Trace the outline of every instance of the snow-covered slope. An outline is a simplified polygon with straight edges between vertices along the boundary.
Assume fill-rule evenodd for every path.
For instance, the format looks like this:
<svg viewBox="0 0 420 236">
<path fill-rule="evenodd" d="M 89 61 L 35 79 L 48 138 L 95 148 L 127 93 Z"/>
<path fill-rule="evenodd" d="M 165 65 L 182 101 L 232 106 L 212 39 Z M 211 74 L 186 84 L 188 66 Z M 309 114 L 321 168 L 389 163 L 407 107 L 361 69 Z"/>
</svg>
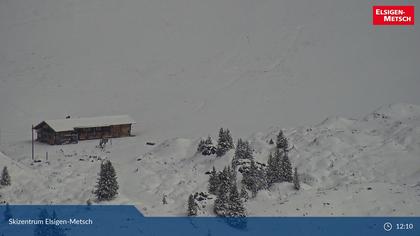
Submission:
<svg viewBox="0 0 420 236">
<path fill-rule="evenodd" d="M 303 182 L 301 191 L 295 191 L 290 183 L 277 184 L 269 190 L 260 191 L 255 199 L 249 200 L 246 204 L 249 215 L 420 215 L 420 106 L 403 104 L 382 107 L 361 119 L 348 119 L 340 117 L 331 117 L 316 125 L 284 130 L 291 145 L 290 157 L 294 166 L 298 167 Z M 199 139 L 172 138 L 160 143 L 153 147 L 146 147 L 144 143 L 140 143 L 138 136 L 120 139 L 116 139 L 102 151 L 96 147 L 97 141 L 82 142 L 76 145 L 53 146 L 36 144 L 38 153 L 49 151 L 49 163 L 46 163 L 44 155 L 38 154 L 37 158 L 42 162 L 32 164 L 22 146 L 10 148 L 8 154 L 14 161 L 2 154 L 0 164 L 9 166 L 13 182 L 12 186 L 1 189 L 4 201 L 15 203 L 85 203 L 87 199 L 93 198 L 92 193 L 101 159 L 110 158 L 116 167 L 121 194 L 112 203 L 135 204 L 147 215 L 184 215 L 186 211 L 186 201 L 190 193 L 207 191 L 208 172 L 214 166 L 219 170 L 230 163 L 233 155 L 233 150 L 223 157 L 205 156 L 195 153 Z M 274 147 L 267 142 L 276 136 L 280 128 L 274 127 L 264 132 L 256 133 L 248 138 L 254 149 L 255 158 L 260 162 L 266 162 L 269 153 Z M 208 200 L 200 214 L 212 215 L 212 200 Z M 162 199 L 165 194 L 168 204 L 163 204 Z M 148 152 L 142 153 L 137 151 L 149 148 Z"/>
</svg>

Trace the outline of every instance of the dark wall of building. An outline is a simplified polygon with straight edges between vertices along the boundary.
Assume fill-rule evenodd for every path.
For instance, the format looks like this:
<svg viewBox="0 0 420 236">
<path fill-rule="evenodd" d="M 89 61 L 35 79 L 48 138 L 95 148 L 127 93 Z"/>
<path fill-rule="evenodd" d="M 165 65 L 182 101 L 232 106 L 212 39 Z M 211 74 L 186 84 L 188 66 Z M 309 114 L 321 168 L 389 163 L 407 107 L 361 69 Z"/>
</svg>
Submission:
<svg viewBox="0 0 420 236">
<path fill-rule="evenodd" d="M 78 128 L 77 127 L 76 132 L 78 135 L 78 139 L 80 140 L 99 139 L 104 138 L 108 138 L 112 137 L 111 134 L 111 128 L 109 127 L 95 127 L 91 128 Z"/>
<path fill-rule="evenodd" d="M 106 138 L 111 138 L 126 137 L 131 135 L 131 124 L 126 124 L 124 125 L 116 125 L 104 127 L 81 128 L 77 128 L 73 131 L 56 132 L 47 125 L 45 125 L 37 129 L 37 140 L 41 142 L 47 143 L 52 145 L 56 144 L 57 145 L 72 143 L 76 143 L 80 140 L 86 140 Z"/>
<path fill-rule="evenodd" d="M 37 130 L 37 141 L 47 143 L 52 145 L 55 144 L 56 131 L 55 133 L 48 125 L 44 124 L 42 127 Z"/>
<path fill-rule="evenodd" d="M 55 136 L 55 144 L 59 145 L 62 144 L 77 143 L 78 141 L 78 137 L 76 132 L 74 131 L 66 131 L 64 132 L 57 132 Z"/>
</svg>

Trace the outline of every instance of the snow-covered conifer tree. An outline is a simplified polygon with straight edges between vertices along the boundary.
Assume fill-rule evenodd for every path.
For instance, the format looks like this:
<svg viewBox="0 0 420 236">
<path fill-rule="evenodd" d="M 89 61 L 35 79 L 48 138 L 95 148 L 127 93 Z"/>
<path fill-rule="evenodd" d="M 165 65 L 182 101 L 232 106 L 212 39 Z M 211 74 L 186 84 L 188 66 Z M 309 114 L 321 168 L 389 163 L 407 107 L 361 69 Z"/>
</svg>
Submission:
<svg viewBox="0 0 420 236">
<path fill-rule="evenodd" d="M 245 228 L 247 224 L 246 217 L 246 211 L 242 200 L 240 197 L 236 184 L 232 186 L 229 194 L 228 214 L 227 223 L 233 227 L 238 228 Z"/>
<path fill-rule="evenodd" d="M 2 186 L 6 186 L 11 185 L 11 180 L 10 176 L 8 172 L 7 166 L 6 165 L 3 169 L 0 181 L 0 183 Z"/>
<path fill-rule="evenodd" d="M 237 142 L 236 148 L 235 150 L 234 159 L 244 159 L 242 158 L 244 151 L 244 147 L 243 142 L 241 138 L 239 138 Z"/>
<path fill-rule="evenodd" d="M 288 150 L 288 141 L 286 137 L 284 135 L 283 131 L 280 131 L 278 135 L 277 136 L 276 143 L 276 147 L 279 149 L 286 151 Z"/>
<path fill-rule="evenodd" d="M 283 151 L 280 151 L 280 149 L 276 149 L 274 153 L 274 155 L 270 153 L 270 155 L 267 164 L 267 183 L 268 187 L 272 186 L 274 183 L 278 183 L 283 181 L 283 173 L 282 160 L 284 153 Z"/>
<path fill-rule="evenodd" d="M 211 155 L 216 153 L 216 148 L 213 144 L 213 142 L 210 136 L 208 136 L 206 140 L 200 140 L 197 150 L 199 152 L 203 155 Z"/>
<path fill-rule="evenodd" d="M 118 185 L 116 173 L 114 168 L 112 165 L 111 161 L 108 160 L 101 163 L 101 167 L 98 180 L 95 191 L 94 192 L 98 200 L 98 201 L 111 200 L 118 194 L 118 190 L 119 186 Z"/>
<path fill-rule="evenodd" d="M 248 171 L 244 172 L 243 175 L 242 183 L 245 185 L 246 185 L 247 189 L 251 191 L 252 197 L 255 197 L 258 191 L 257 180 L 257 168 L 255 164 L 254 160 L 252 160 Z"/>
<path fill-rule="evenodd" d="M 296 167 L 294 170 L 294 177 L 293 179 L 294 187 L 296 190 L 300 190 L 300 182 L 298 172 Z"/>
<path fill-rule="evenodd" d="M 267 181 L 268 187 L 272 186 L 272 184 L 273 184 L 277 181 L 277 177 L 278 167 L 276 163 L 275 158 L 272 154 L 271 152 L 269 155 L 269 157 L 267 163 Z"/>
<path fill-rule="evenodd" d="M 249 142 L 247 141 L 243 141 L 242 139 L 238 139 L 237 145 L 236 146 L 235 153 L 234 157 L 232 161 L 232 165 L 235 167 L 240 163 L 239 160 L 244 159 L 249 159 L 247 160 L 253 159 L 253 151 Z"/>
<path fill-rule="evenodd" d="M 247 140 L 244 144 L 245 148 L 244 148 L 245 150 L 243 158 L 246 159 L 253 159 L 253 150 L 249 142 Z"/>
<path fill-rule="evenodd" d="M 264 166 L 259 165 L 261 166 L 258 167 L 253 159 L 251 159 L 251 163 L 249 167 L 250 168 L 245 169 L 242 174 L 243 175 L 242 182 L 251 193 L 251 197 L 255 197 L 258 191 L 267 188 L 267 175 Z"/>
<path fill-rule="evenodd" d="M 190 193 L 188 200 L 188 206 L 187 215 L 190 216 L 196 216 L 197 214 L 197 205 L 195 201 L 194 196 L 191 194 Z"/>
<path fill-rule="evenodd" d="M 293 181 L 293 171 L 291 163 L 289 158 L 287 152 L 284 152 L 282 158 L 281 163 L 281 167 L 282 181 L 291 182 Z"/>
<path fill-rule="evenodd" d="M 234 147 L 233 139 L 232 137 L 229 129 L 226 129 L 225 133 L 226 141 L 228 145 L 227 144 L 228 149 L 233 149 Z"/>
<path fill-rule="evenodd" d="M 230 167 L 229 165 L 228 168 L 227 168 L 229 176 L 228 175 L 230 183 L 231 186 L 236 185 L 237 175 L 236 176 L 236 171 L 235 169 Z"/>
<path fill-rule="evenodd" d="M 218 191 L 220 183 L 219 178 L 219 176 L 214 166 L 211 172 L 210 173 L 208 189 L 209 193 L 216 195 Z"/>
<path fill-rule="evenodd" d="M 223 171 L 219 173 L 219 179 L 220 183 L 216 200 L 215 199 L 214 210 L 215 214 L 219 216 L 227 216 L 228 213 L 229 195 L 231 185 L 230 174 L 226 166 Z"/>
<path fill-rule="evenodd" d="M 227 128 L 225 131 L 222 127 L 219 131 L 219 135 L 218 142 L 216 150 L 216 155 L 219 157 L 225 155 L 226 152 L 233 148 L 234 148 L 233 141 L 229 130 Z"/>
<path fill-rule="evenodd" d="M 239 163 L 239 159 L 240 160 L 243 154 L 243 143 L 242 139 L 239 138 L 237 143 L 233 159 L 231 164 L 233 169 L 237 169 L 236 168 Z"/>
<path fill-rule="evenodd" d="M 243 200 L 245 203 L 249 198 L 249 197 L 248 193 L 246 189 L 246 186 L 243 184 L 242 183 L 241 189 L 240 196 Z"/>
<path fill-rule="evenodd" d="M 201 139 L 199 142 L 197 149 L 197 152 L 202 153 L 204 149 L 205 141 Z"/>
<path fill-rule="evenodd" d="M 229 204 L 228 202 L 229 207 L 229 211 L 228 216 L 231 217 L 244 217 L 245 215 L 245 208 L 239 194 L 237 186 L 235 185 L 231 187 L 229 194 Z"/>
</svg>

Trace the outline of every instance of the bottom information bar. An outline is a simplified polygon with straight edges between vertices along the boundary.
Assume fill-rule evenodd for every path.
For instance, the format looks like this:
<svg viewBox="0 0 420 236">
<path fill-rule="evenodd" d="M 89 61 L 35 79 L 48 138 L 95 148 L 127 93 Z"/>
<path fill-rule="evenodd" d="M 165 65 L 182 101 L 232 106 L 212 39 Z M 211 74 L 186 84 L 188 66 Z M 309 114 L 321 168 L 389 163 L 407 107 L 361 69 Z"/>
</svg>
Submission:
<svg viewBox="0 0 420 236">
<path fill-rule="evenodd" d="M 329 235 L 367 235 L 371 236 L 380 235 L 420 235 L 420 217 L 257 217 L 235 218 L 205 217 L 144 217 L 134 206 L 126 205 L 113 206 L 109 205 L 93 205 L 89 206 L 83 205 L 2 205 L 0 209 L 0 236 L 9 236 L 31 235 L 40 236 L 116 235 L 120 236 L 145 235 L 173 235 L 194 236 L 201 235 L 205 236 L 214 235 L 262 235 L 266 236 L 277 235 L 308 235 L 315 236 L 320 235 L 324 236 Z"/>
</svg>

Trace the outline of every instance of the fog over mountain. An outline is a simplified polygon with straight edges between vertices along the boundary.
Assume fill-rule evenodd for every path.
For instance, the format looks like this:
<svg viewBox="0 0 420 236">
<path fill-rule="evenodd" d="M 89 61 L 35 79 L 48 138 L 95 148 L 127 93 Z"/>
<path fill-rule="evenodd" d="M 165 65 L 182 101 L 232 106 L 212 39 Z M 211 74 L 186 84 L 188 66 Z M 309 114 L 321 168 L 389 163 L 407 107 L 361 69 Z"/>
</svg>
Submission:
<svg viewBox="0 0 420 236">
<path fill-rule="evenodd" d="M 186 136 L 205 135 L 221 126 L 228 127 L 239 135 L 247 135 L 274 125 L 289 127 L 312 123 L 331 115 L 358 117 L 382 105 L 402 102 L 419 104 L 420 98 L 419 88 L 420 34 L 418 27 L 374 27 L 371 23 L 371 2 L 361 1 L 306 0 L 290 1 L 264 0 L 260 1 L 240 0 L 191 1 L 187 0 L 91 0 L 87 1 L 75 0 L 1 0 L 0 5 L 0 118 L 3 139 L 28 139 L 28 128 L 33 123 L 46 119 L 62 118 L 67 115 L 78 117 L 120 114 L 130 114 L 138 121 L 137 134 L 158 138 L 165 136 Z"/>
</svg>

